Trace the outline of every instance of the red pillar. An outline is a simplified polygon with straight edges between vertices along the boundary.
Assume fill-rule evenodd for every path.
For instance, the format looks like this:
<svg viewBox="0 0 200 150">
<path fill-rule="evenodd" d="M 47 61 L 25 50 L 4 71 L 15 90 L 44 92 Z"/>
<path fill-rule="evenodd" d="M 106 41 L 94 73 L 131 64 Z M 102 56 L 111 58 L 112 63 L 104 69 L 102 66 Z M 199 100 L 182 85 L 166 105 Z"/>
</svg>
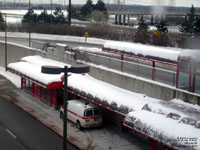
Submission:
<svg viewBox="0 0 200 150">
<path fill-rule="evenodd" d="M 52 106 L 53 100 L 53 90 L 50 90 L 50 106 Z"/>
<path fill-rule="evenodd" d="M 155 70 L 155 61 L 152 61 L 152 68 L 153 66 L 152 71 L 152 80 L 156 79 L 154 78 Z"/>
<path fill-rule="evenodd" d="M 151 143 L 151 150 L 157 150 L 157 141 L 152 140 Z"/>
<path fill-rule="evenodd" d="M 121 70 L 123 73 L 123 67 L 124 69 L 123 64 L 124 54 L 121 54 Z"/>
<path fill-rule="evenodd" d="M 57 98 L 57 90 L 55 90 L 54 103 L 56 109 L 58 107 Z"/>
<path fill-rule="evenodd" d="M 21 89 L 23 89 L 23 84 L 24 86 L 23 82 L 24 80 L 21 76 Z"/>
<path fill-rule="evenodd" d="M 34 97 L 35 89 L 35 83 L 32 82 L 32 93 Z"/>
<path fill-rule="evenodd" d="M 188 80 L 189 84 L 188 83 L 189 87 L 188 85 L 188 91 L 191 91 L 191 82 L 192 72 L 191 74 L 192 70 L 192 65 L 190 64 L 189 77 L 189 82 Z"/>
</svg>

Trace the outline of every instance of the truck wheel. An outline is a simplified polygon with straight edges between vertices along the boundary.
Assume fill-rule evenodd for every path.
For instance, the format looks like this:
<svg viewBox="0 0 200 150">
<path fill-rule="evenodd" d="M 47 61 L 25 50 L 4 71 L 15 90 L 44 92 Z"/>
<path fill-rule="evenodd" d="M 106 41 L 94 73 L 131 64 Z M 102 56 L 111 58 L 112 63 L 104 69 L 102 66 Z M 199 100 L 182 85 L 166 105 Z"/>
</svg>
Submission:
<svg viewBox="0 0 200 150">
<path fill-rule="evenodd" d="M 64 119 L 64 116 L 62 112 L 60 112 L 60 118 L 63 119 Z"/>
<path fill-rule="evenodd" d="M 81 129 L 81 125 L 79 121 L 77 121 L 76 124 L 77 128 L 80 129 Z"/>
</svg>

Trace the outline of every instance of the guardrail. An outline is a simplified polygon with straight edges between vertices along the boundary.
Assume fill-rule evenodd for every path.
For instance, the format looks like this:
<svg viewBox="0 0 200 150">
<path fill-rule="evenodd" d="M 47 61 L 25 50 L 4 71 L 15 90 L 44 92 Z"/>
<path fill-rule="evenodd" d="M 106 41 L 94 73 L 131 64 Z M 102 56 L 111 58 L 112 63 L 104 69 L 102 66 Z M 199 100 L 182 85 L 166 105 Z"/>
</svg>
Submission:
<svg viewBox="0 0 200 150">
<path fill-rule="evenodd" d="M 127 61 L 109 57 L 91 53 L 80 52 L 76 54 L 76 59 L 79 60 L 91 63 L 98 65 L 104 66 L 108 68 L 117 70 L 123 72 L 131 74 L 139 77 L 143 77 L 149 79 L 163 83 L 173 86 L 177 85 L 176 84 L 176 72 L 163 69 L 154 67 L 147 65 Z"/>
</svg>

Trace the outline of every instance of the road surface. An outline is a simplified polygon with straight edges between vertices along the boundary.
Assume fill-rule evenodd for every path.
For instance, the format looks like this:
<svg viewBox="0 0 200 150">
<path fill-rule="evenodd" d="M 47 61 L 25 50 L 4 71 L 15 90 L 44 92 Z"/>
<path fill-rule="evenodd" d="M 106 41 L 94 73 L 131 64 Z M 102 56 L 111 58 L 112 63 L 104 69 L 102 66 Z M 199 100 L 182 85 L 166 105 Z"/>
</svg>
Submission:
<svg viewBox="0 0 200 150">
<path fill-rule="evenodd" d="M 62 150 L 63 142 L 62 138 L 46 127 L 38 121 L 31 117 L 30 115 L 19 108 L 16 105 L 9 101 L 4 99 L 5 98 L 0 97 L 0 150 Z M 68 149 L 71 150 L 77 150 L 76 148 L 69 144 L 68 145 Z"/>
</svg>

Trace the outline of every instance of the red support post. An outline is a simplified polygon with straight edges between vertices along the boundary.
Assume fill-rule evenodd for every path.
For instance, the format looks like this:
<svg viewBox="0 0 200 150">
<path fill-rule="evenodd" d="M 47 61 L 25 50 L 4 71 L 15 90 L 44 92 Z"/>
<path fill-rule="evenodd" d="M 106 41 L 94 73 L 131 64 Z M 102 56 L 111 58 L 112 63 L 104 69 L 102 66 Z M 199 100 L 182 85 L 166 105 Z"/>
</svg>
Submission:
<svg viewBox="0 0 200 150">
<path fill-rule="evenodd" d="M 177 63 L 176 76 L 176 88 L 178 88 L 178 84 L 179 74 L 179 58 L 178 56 Z"/>
<path fill-rule="evenodd" d="M 190 64 L 189 74 L 189 78 L 188 91 L 191 91 L 191 82 L 192 72 L 191 74 L 192 69 L 192 65 Z"/>
<path fill-rule="evenodd" d="M 24 86 L 23 81 L 24 79 L 21 77 L 21 89 L 23 89 L 23 84 Z"/>
<path fill-rule="evenodd" d="M 123 69 L 124 67 L 123 66 L 124 54 L 121 54 L 121 70 L 123 73 Z"/>
<path fill-rule="evenodd" d="M 151 140 L 151 150 L 157 150 L 157 141 L 153 140 Z"/>
<path fill-rule="evenodd" d="M 32 93 L 34 97 L 35 91 L 35 83 L 32 82 Z"/>
<path fill-rule="evenodd" d="M 53 90 L 50 90 L 50 106 L 52 106 L 53 100 Z"/>
<path fill-rule="evenodd" d="M 58 108 L 57 97 L 57 90 L 55 90 L 54 102 L 55 108 Z"/>
<path fill-rule="evenodd" d="M 152 68 L 153 66 L 152 71 L 152 80 L 156 79 L 155 78 L 154 76 L 155 72 L 155 61 L 152 61 Z"/>
<path fill-rule="evenodd" d="M 121 61 L 125 60 L 124 59 L 124 54 L 121 54 Z"/>
</svg>

